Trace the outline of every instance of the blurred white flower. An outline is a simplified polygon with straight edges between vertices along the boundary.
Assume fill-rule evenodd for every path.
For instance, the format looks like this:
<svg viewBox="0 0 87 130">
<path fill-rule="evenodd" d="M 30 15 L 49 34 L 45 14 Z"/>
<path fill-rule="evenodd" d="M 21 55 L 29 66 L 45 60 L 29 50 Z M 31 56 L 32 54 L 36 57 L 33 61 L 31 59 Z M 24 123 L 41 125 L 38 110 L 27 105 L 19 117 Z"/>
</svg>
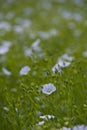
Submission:
<svg viewBox="0 0 87 130">
<path fill-rule="evenodd" d="M 3 41 L 2 45 L 0 45 L 0 54 L 4 54 L 8 52 L 11 45 L 11 42 L 9 41 Z"/>
<path fill-rule="evenodd" d="M 59 35 L 59 32 L 54 28 L 52 29 L 47 32 L 40 31 L 38 34 L 38 35 L 40 38 L 47 39 L 54 36 Z"/>
<path fill-rule="evenodd" d="M 55 118 L 54 115 L 43 115 L 45 116 L 40 116 L 40 119 L 46 119 L 44 120 L 53 119 Z"/>
<path fill-rule="evenodd" d="M 87 57 L 87 51 L 84 51 L 82 55 L 85 57 Z"/>
<path fill-rule="evenodd" d="M 31 25 L 31 21 L 27 19 L 26 19 L 22 21 L 22 27 L 27 28 Z"/>
<path fill-rule="evenodd" d="M 32 54 L 32 49 L 30 48 L 26 49 L 24 52 L 25 56 L 30 56 L 31 58 Z"/>
<path fill-rule="evenodd" d="M 75 126 L 71 129 L 74 130 L 87 130 L 87 126 L 83 125 L 78 125 L 76 126 Z"/>
<path fill-rule="evenodd" d="M 33 44 L 32 42 L 32 46 L 33 50 L 38 51 L 40 51 L 41 50 L 39 46 L 40 42 L 40 39 L 37 39 Z"/>
<path fill-rule="evenodd" d="M 1 21 L 0 24 L 0 29 L 5 29 L 7 31 L 11 30 L 11 26 L 8 22 L 4 21 Z"/>
<path fill-rule="evenodd" d="M 71 128 L 63 127 L 62 130 L 71 130 Z"/>
<path fill-rule="evenodd" d="M 5 68 L 2 68 L 3 73 L 8 76 L 10 76 L 12 73 Z"/>
<path fill-rule="evenodd" d="M 77 21 L 80 21 L 84 18 L 80 15 L 82 14 L 76 13 L 73 14 L 73 19 Z"/>
<path fill-rule="evenodd" d="M 56 92 L 56 87 L 51 83 L 43 85 L 42 93 L 49 95 L 53 93 L 55 90 Z"/>
<path fill-rule="evenodd" d="M 75 57 L 69 56 L 69 55 L 65 53 L 66 54 L 64 54 L 60 57 L 64 60 L 72 61 L 74 58 Z"/>
<path fill-rule="evenodd" d="M 23 28 L 21 26 L 17 25 L 16 24 L 13 28 L 16 33 L 22 33 L 23 32 Z"/>
<path fill-rule="evenodd" d="M 75 126 L 72 128 L 63 127 L 62 130 L 87 130 L 87 126 L 83 125 L 79 125 Z"/>
<path fill-rule="evenodd" d="M 45 122 L 44 121 L 40 121 L 37 125 L 44 125 Z"/>
<path fill-rule="evenodd" d="M 48 39 L 49 37 L 49 33 L 47 32 L 40 32 L 37 34 L 41 37 L 39 38 Z"/>
<path fill-rule="evenodd" d="M 46 120 L 47 121 L 50 119 L 54 119 L 56 117 L 52 115 L 43 115 L 45 116 L 40 116 L 40 119 L 44 119 L 37 124 L 35 125 L 44 125 L 44 124 Z M 45 120 L 45 121 L 44 121 L 44 120 Z"/>
<path fill-rule="evenodd" d="M 3 110 L 8 111 L 9 111 L 9 108 L 7 107 L 3 107 Z"/>
<path fill-rule="evenodd" d="M 19 73 L 21 75 L 27 75 L 30 70 L 31 70 L 29 66 L 25 66 L 22 68 L 21 69 Z"/>
</svg>

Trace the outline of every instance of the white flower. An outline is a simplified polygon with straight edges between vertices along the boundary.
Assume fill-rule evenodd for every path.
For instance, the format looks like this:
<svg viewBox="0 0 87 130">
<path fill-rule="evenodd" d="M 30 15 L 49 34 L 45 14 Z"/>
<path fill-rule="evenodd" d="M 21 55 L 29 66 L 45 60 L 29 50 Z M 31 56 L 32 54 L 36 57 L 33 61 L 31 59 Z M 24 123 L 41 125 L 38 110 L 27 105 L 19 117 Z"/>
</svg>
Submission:
<svg viewBox="0 0 87 130">
<path fill-rule="evenodd" d="M 27 19 L 26 20 L 22 20 L 22 27 L 28 28 L 31 24 L 31 21 Z"/>
<path fill-rule="evenodd" d="M 6 29 L 4 30 L 9 31 L 11 29 L 11 25 L 7 22 L 5 21 L 1 21 L 0 24 L 0 29 Z"/>
<path fill-rule="evenodd" d="M 63 54 L 58 60 L 58 64 L 62 67 L 66 67 L 70 65 L 72 60 L 75 58 L 71 56 L 70 56 L 67 54 Z"/>
<path fill-rule="evenodd" d="M 49 95 L 53 93 L 55 90 L 56 92 L 56 87 L 51 83 L 43 85 L 42 93 Z"/>
<path fill-rule="evenodd" d="M 11 42 L 9 41 L 3 41 L 3 43 L 4 44 L 0 45 L 0 54 L 4 54 L 8 52 L 11 45 Z"/>
<path fill-rule="evenodd" d="M 76 14 L 73 14 L 73 19 L 77 21 L 81 21 L 82 20 L 82 16 L 78 13 L 74 13 Z"/>
<path fill-rule="evenodd" d="M 5 68 L 2 68 L 3 73 L 8 76 L 10 76 L 12 73 Z"/>
<path fill-rule="evenodd" d="M 72 61 L 74 58 L 74 57 L 68 55 L 68 54 L 64 54 L 60 57 L 64 60 Z"/>
<path fill-rule="evenodd" d="M 58 60 L 56 64 L 53 66 L 52 71 L 53 72 L 55 72 L 57 69 L 60 73 L 62 69 L 62 68 L 66 67 L 70 65 L 72 60 L 75 58 L 71 56 L 70 56 L 67 54 L 63 54 Z"/>
<path fill-rule="evenodd" d="M 22 33 L 23 32 L 23 28 L 21 26 L 17 25 L 15 26 L 13 27 L 15 28 L 13 28 L 16 33 Z"/>
<path fill-rule="evenodd" d="M 40 51 L 41 50 L 39 46 L 40 42 L 40 39 L 37 39 L 33 44 L 32 42 L 32 46 L 33 50 L 38 51 Z"/>
<path fill-rule="evenodd" d="M 71 130 L 71 128 L 63 127 L 62 130 Z"/>
<path fill-rule="evenodd" d="M 87 126 L 83 125 L 79 125 L 75 126 L 72 128 L 63 127 L 62 130 L 87 130 Z"/>
<path fill-rule="evenodd" d="M 44 125 L 44 124 L 46 120 L 47 121 L 50 119 L 54 119 L 56 117 L 52 115 L 43 115 L 45 116 L 40 116 L 40 119 L 44 119 L 37 124 L 35 125 Z M 44 120 L 45 120 L 45 121 L 44 121 Z"/>
<path fill-rule="evenodd" d="M 64 67 L 66 67 L 70 65 L 72 63 L 68 61 L 62 61 L 64 60 L 60 59 L 58 61 L 59 66 Z"/>
<path fill-rule="evenodd" d="M 18 108 L 15 108 L 15 110 L 18 114 Z"/>
<path fill-rule="evenodd" d="M 87 57 L 87 51 L 85 51 L 84 53 L 83 51 L 83 56 L 86 57 Z"/>
<path fill-rule="evenodd" d="M 74 126 L 72 130 L 87 130 L 87 126 L 83 125 L 76 125 L 78 126 Z"/>
<path fill-rule="evenodd" d="M 40 121 L 37 125 L 44 125 L 45 122 L 44 121 Z"/>
<path fill-rule="evenodd" d="M 46 119 L 44 120 L 53 119 L 56 118 L 52 115 L 43 115 L 45 116 L 40 116 L 40 119 Z"/>
<path fill-rule="evenodd" d="M 42 38 L 45 39 L 51 38 L 50 37 L 58 35 L 60 33 L 54 28 L 52 29 L 47 32 L 42 32 L 42 31 L 37 34 Z"/>
<path fill-rule="evenodd" d="M 46 39 L 50 38 L 49 37 L 49 33 L 47 32 L 39 32 L 39 34 L 38 34 L 41 38 Z"/>
<path fill-rule="evenodd" d="M 55 64 L 52 69 L 52 72 L 56 72 L 54 71 L 58 70 L 58 72 L 61 72 L 61 67 L 57 64 Z"/>
<path fill-rule="evenodd" d="M 27 75 L 30 70 L 30 67 L 29 66 L 25 66 L 22 68 L 21 69 L 19 73 L 21 75 Z"/>
<path fill-rule="evenodd" d="M 8 111 L 9 111 L 9 108 L 7 107 L 3 107 L 3 110 Z"/>
<path fill-rule="evenodd" d="M 26 49 L 24 52 L 25 56 L 30 56 L 31 58 L 32 54 L 32 49 L 30 48 Z"/>
</svg>

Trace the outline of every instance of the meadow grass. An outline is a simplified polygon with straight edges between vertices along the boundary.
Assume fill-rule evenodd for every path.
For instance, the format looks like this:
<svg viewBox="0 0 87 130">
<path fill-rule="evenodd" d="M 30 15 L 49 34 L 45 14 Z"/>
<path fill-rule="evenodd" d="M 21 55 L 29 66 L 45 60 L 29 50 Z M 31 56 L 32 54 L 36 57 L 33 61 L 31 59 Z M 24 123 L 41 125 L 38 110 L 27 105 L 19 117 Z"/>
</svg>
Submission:
<svg viewBox="0 0 87 130">
<path fill-rule="evenodd" d="M 11 1 L 1 1 L 0 8 L 0 48 L 4 42 L 10 41 L 11 43 L 10 47 L 8 52 L 2 53 L 0 51 L 0 130 L 60 130 L 63 126 L 72 128 L 71 127 L 82 124 L 87 125 L 87 53 L 86 55 L 87 47 L 87 18 L 86 14 L 87 2 L 85 1 L 83 2 L 79 0 L 75 1 L 67 0 L 36 0 L 38 1 L 32 0 L 19 1 L 15 0 Z M 55 72 L 52 72 L 52 67 L 56 64 L 58 59 L 64 54 L 68 54 L 68 55 L 73 57 L 73 61 L 70 61 L 70 65 L 66 67 L 62 67 L 60 73 L 56 68 Z M 43 85 L 51 83 L 56 87 L 56 91 L 49 95 L 42 92 Z M 30 70 L 27 75 L 20 75 L 20 69 L 25 66 L 29 66 Z M 38 45 L 33 44 L 37 39 Z M 53 116 L 50 120 L 48 115 Z M 46 116 L 43 120 L 41 116 Z M 4 71 L 5 68 L 8 71 Z M 1 24 L 4 23 L 4 25 Z"/>
</svg>

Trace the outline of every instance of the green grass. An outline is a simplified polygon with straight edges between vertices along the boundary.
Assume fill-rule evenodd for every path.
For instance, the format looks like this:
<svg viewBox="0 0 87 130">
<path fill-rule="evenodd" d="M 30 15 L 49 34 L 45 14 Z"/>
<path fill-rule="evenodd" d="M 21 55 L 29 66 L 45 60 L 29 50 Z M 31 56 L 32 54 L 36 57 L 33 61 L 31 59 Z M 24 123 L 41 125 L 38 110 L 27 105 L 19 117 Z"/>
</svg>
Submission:
<svg viewBox="0 0 87 130">
<path fill-rule="evenodd" d="M 84 51 L 87 51 L 87 20 L 86 11 L 87 3 L 85 0 L 82 5 L 78 5 L 73 2 L 66 0 L 66 2 L 62 3 L 55 0 L 44 1 L 42 0 L 36 0 L 15 1 L 13 2 L 8 4 L 6 1 L 2 1 L 0 5 L 0 13 L 2 13 L 3 17 L 0 17 L 0 22 L 4 21 L 9 23 L 11 27 L 11 30 L 1 29 L 0 27 L 0 44 L 1 46 L 3 41 L 9 41 L 12 43 L 10 49 L 6 54 L 0 55 L 0 130 L 58 130 L 64 126 L 68 127 L 72 127 L 76 125 L 80 125 L 82 124 L 87 125 L 87 58 L 82 55 Z M 57 70 L 54 74 L 52 71 L 52 67 L 55 65 L 57 61 L 63 54 L 67 54 L 74 57 L 74 59 L 68 67 L 64 67 L 60 74 Z M 33 51 L 32 56 L 24 56 L 24 50 L 31 47 L 33 42 L 38 39 L 40 39 L 40 44 L 41 52 Z M 42 86 L 49 83 L 53 83 L 56 87 L 56 91 L 50 95 L 46 95 L 42 93 Z M 27 65 L 32 69 L 28 74 L 29 75 L 21 76 L 19 74 L 20 69 Z M 56 117 L 53 119 L 43 120 L 45 121 L 44 125 L 36 125 L 44 119 L 40 119 L 40 115 L 53 115 Z M 23 30 L 23 32 L 17 33 L 13 30 L 16 25 L 23 27 Z M 3 66 L 13 74 L 10 76 L 5 75 L 2 71 Z M 31 22 L 30 26 L 24 27 L 23 26 L 23 20 L 30 20 Z M 48 37 L 44 39 L 44 38 L 40 36 L 40 32 L 49 33 Z M 65 18 L 65 15 L 62 14 L 66 12 L 71 13 L 70 18 Z M 56 30 L 56 35 L 50 34 L 50 30 Z M 8 12 L 13 12 L 13 17 L 7 16 Z M 78 15 L 75 20 L 75 14 L 81 14 L 81 20 Z M 25 13 L 26 8 L 31 11 Z M 4 107 L 9 108 L 4 111 Z M 20 18 L 19 23 L 17 18 Z"/>
</svg>

